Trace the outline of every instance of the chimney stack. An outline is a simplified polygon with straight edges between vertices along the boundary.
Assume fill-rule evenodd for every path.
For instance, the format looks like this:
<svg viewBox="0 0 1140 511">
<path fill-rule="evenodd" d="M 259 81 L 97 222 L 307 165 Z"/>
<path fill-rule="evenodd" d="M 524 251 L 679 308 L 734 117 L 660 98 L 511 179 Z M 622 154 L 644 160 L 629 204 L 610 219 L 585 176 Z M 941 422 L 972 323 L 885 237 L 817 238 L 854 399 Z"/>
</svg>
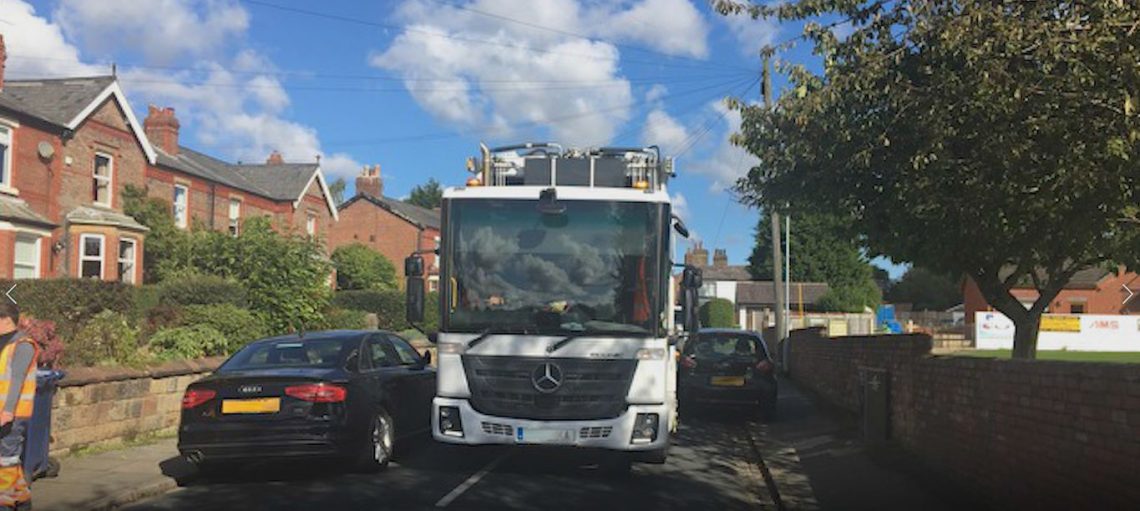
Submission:
<svg viewBox="0 0 1140 511">
<path fill-rule="evenodd" d="M 728 262 L 727 253 L 725 249 L 714 249 L 713 262 L 713 267 L 718 268 L 724 268 L 728 266 Z"/>
<path fill-rule="evenodd" d="M 284 164 L 284 159 L 280 152 L 274 149 L 267 159 L 266 162 L 267 165 L 280 165 Z"/>
<path fill-rule="evenodd" d="M 175 115 L 175 110 L 170 107 L 160 108 L 153 105 L 148 105 L 148 114 L 144 121 L 144 131 L 148 140 L 163 151 L 172 156 L 177 156 L 179 152 L 179 134 L 180 124 Z"/>
<path fill-rule="evenodd" d="M 3 34 L 0 34 L 0 90 L 4 89 L 3 88 L 4 82 L 4 70 L 6 66 L 6 61 L 7 57 L 6 48 L 4 43 Z"/>
<path fill-rule="evenodd" d="M 380 173 L 380 164 L 372 166 L 364 166 L 359 176 L 357 177 L 355 182 L 357 194 L 365 195 L 377 198 L 383 198 L 383 179 Z"/>
<path fill-rule="evenodd" d="M 694 244 L 693 248 L 688 250 L 685 255 L 685 264 L 700 268 L 708 267 L 708 251 L 703 247 L 703 243 L 698 241 Z"/>
</svg>

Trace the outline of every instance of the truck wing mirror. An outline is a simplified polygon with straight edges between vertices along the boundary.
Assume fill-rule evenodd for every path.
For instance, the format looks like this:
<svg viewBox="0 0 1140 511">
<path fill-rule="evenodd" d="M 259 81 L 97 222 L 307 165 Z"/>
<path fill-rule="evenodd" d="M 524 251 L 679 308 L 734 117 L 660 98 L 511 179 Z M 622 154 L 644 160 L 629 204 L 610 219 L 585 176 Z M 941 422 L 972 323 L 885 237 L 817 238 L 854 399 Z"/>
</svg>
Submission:
<svg viewBox="0 0 1140 511">
<path fill-rule="evenodd" d="M 690 238 L 690 232 L 683 222 L 676 214 L 672 216 L 674 230 L 684 238 Z"/>
<path fill-rule="evenodd" d="M 408 256 L 405 260 L 405 274 L 407 278 L 405 288 L 406 294 L 405 307 L 406 320 L 414 325 L 423 321 L 424 317 L 425 296 L 424 273 L 424 260 L 418 253 Z"/>
</svg>

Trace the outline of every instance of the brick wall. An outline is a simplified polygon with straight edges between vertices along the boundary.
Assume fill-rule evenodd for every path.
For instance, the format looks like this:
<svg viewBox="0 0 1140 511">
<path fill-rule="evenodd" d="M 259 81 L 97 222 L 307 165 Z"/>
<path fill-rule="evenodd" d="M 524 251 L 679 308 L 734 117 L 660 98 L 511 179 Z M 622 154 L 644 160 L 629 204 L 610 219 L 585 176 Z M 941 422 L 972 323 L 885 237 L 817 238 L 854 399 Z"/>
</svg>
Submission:
<svg viewBox="0 0 1140 511">
<path fill-rule="evenodd" d="M 188 361 L 179 361 L 144 370 L 119 368 L 77 368 L 69 371 L 54 399 L 52 427 L 53 442 L 49 448 L 53 455 L 63 454 L 77 448 L 127 440 L 141 434 L 174 432 L 179 422 L 181 397 L 187 385 L 211 372 L 224 359 L 214 358 Z"/>
<path fill-rule="evenodd" d="M 339 211 L 340 218 L 327 238 L 331 251 L 338 247 L 355 243 L 361 243 L 381 253 L 394 265 L 399 282 L 403 285 L 403 260 L 417 249 L 417 237 L 421 237 L 420 242 L 423 249 L 434 249 L 434 237 L 439 235 L 438 230 L 426 229 L 421 233 L 417 227 L 389 211 L 366 200 L 358 200 Z M 435 254 L 424 254 L 426 268 L 431 268 L 435 260 Z"/>
<path fill-rule="evenodd" d="M 240 215 L 241 221 L 258 216 L 270 216 L 275 218 L 273 224 L 278 225 L 292 209 L 291 202 L 278 202 L 221 185 L 215 184 L 212 190 L 209 181 L 163 167 L 151 166 L 147 171 L 147 196 L 159 198 L 169 203 L 173 202 L 173 192 L 175 183 L 188 187 L 188 207 L 192 225 L 195 221 L 210 226 L 210 196 L 214 197 L 213 217 L 215 230 L 228 230 L 229 199 L 236 198 L 242 201 Z"/>
<path fill-rule="evenodd" d="M 891 372 L 891 439 L 953 480 L 973 490 L 997 506 L 1031 509 L 1128 509 L 1140 501 L 1140 365 L 1046 361 L 1030 361 L 930 356 L 930 339 L 922 335 L 857 337 L 826 339 L 798 333 L 791 341 L 790 369 L 793 379 L 832 403 L 855 413 L 860 409 L 859 368 L 885 368 Z"/>
</svg>

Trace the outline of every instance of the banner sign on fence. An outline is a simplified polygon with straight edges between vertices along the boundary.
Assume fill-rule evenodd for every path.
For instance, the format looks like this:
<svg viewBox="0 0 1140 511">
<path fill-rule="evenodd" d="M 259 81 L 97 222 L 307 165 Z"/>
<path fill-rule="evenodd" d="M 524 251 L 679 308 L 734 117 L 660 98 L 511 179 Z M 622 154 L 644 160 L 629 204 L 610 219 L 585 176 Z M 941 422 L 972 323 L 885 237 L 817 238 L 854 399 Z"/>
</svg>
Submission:
<svg viewBox="0 0 1140 511">
<path fill-rule="evenodd" d="M 1081 332 L 1081 323 L 1080 316 L 1072 315 L 1045 315 L 1041 317 L 1040 326 L 1040 331 L 1047 332 Z"/>
<path fill-rule="evenodd" d="M 1140 315 L 1048 315 L 1042 317 L 1038 339 L 1038 350 L 1108 351 L 1140 351 Z M 1012 349 L 1015 325 L 1000 312 L 977 312 L 975 316 L 975 339 L 977 349 Z"/>
</svg>

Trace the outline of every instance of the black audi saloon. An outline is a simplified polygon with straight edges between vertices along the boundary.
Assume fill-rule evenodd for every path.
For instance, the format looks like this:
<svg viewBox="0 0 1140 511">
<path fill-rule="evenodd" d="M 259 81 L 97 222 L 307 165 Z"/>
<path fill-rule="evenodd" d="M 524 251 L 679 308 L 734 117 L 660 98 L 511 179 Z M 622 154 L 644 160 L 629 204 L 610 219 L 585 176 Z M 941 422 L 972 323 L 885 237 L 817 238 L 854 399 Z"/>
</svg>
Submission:
<svg viewBox="0 0 1140 511">
<path fill-rule="evenodd" d="M 730 405 L 747 407 L 750 411 L 758 411 L 766 418 L 774 418 L 777 401 L 777 383 L 774 365 L 766 344 L 760 335 L 750 331 L 725 329 L 701 329 L 695 337 L 685 341 L 682 346 L 678 368 L 678 393 L 682 409 L 691 409 L 696 405 Z"/>
<path fill-rule="evenodd" d="M 350 462 L 362 470 L 379 470 L 387 466 L 396 440 L 428 430 L 436 373 L 430 364 L 430 353 L 419 354 L 406 340 L 392 333 L 380 331 L 324 331 L 270 338 L 252 342 L 231 356 L 213 374 L 189 385 L 183 397 L 178 440 L 179 452 L 205 472 L 239 461 L 286 457 L 336 457 Z"/>
</svg>

